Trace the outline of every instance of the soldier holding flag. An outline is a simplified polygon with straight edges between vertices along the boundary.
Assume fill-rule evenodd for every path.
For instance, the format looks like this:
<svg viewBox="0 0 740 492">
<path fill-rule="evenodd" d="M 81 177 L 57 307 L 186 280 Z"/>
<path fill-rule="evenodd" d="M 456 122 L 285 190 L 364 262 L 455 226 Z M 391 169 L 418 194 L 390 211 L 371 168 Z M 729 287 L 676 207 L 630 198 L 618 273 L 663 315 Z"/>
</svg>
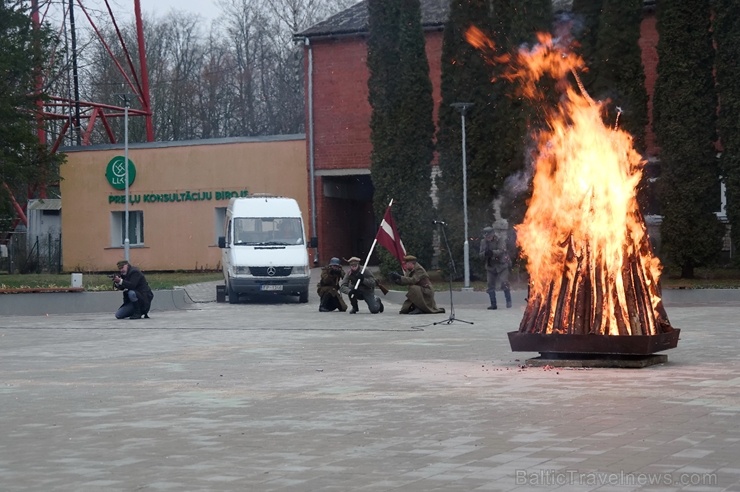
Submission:
<svg viewBox="0 0 740 492">
<path fill-rule="evenodd" d="M 368 256 L 371 255 L 376 243 L 387 249 L 400 263 L 404 271 L 403 275 L 396 272 L 390 274 L 392 280 L 397 284 L 409 286 L 407 297 L 399 314 L 442 313 L 446 311 L 442 308 L 438 308 L 434 299 L 434 293 L 430 279 L 424 268 L 418 264 L 416 257 L 408 255 L 398 233 L 391 211 L 393 200 L 391 200 L 385 213 Z M 355 285 L 355 289 L 359 286 L 359 281 Z M 361 271 L 365 271 L 365 265 Z"/>
<path fill-rule="evenodd" d="M 356 314 L 359 310 L 358 300 L 364 300 L 368 307 L 370 313 L 375 314 L 384 312 L 384 307 L 380 298 L 375 295 L 375 286 L 381 287 L 376 280 L 370 271 L 366 269 L 360 270 L 359 266 L 361 260 L 357 257 L 353 257 L 348 260 L 350 269 L 343 281 L 340 288 L 341 292 L 348 295 L 352 308 L 349 314 Z"/>
</svg>

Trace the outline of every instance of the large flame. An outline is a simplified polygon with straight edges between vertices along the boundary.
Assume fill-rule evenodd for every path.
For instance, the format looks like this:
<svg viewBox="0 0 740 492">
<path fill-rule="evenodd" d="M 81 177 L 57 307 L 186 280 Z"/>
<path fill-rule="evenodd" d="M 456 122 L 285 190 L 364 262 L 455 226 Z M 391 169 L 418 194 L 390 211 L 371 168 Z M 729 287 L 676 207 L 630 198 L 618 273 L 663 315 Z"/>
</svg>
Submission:
<svg viewBox="0 0 740 492">
<path fill-rule="evenodd" d="M 523 223 L 516 227 L 518 243 L 526 260 L 531 283 L 527 310 L 520 330 L 547 333 L 590 333 L 616 335 L 648 335 L 663 331 L 669 326 L 660 298 L 657 282 L 661 271 L 660 261 L 653 254 L 636 198 L 636 192 L 645 162 L 634 149 L 631 135 L 617 128 L 606 126 L 602 118 L 603 106 L 589 97 L 578 81 L 578 72 L 586 69 L 582 58 L 558 47 L 549 34 L 540 34 L 538 44 L 532 49 L 520 51 L 509 60 L 500 56 L 490 58 L 493 63 L 507 62 L 502 77 L 517 84 L 523 96 L 544 102 L 538 83 L 545 74 L 557 81 L 562 94 L 557 107 L 547 109 L 547 128 L 536 136 L 538 144 L 534 162 L 533 192 Z M 493 43 L 474 27 L 465 33 L 469 43 L 483 50 L 494 50 Z"/>
</svg>

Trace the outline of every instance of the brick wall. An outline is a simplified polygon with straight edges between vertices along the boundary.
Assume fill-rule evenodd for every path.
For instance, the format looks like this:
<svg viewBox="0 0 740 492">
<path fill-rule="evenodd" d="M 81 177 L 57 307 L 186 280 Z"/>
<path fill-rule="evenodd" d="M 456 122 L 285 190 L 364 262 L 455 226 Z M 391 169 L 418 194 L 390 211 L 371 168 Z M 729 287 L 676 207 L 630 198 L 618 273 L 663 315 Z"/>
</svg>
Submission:
<svg viewBox="0 0 740 492">
<path fill-rule="evenodd" d="M 313 43 L 313 58 L 315 161 L 316 170 L 359 168 L 365 169 L 369 168 L 371 150 L 369 125 L 371 112 L 368 96 L 367 46 L 365 38 L 342 38 L 334 40 L 322 40 Z M 427 36 L 427 56 L 429 61 L 435 104 L 434 116 L 435 120 L 440 97 L 442 32 L 429 32 Z"/>
<path fill-rule="evenodd" d="M 371 113 L 368 97 L 367 45 L 365 37 L 342 37 L 344 38 L 312 40 L 313 60 L 314 145 L 315 171 L 330 171 L 351 174 L 353 169 L 368 169 L 370 165 L 371 146 L 369 125 Z M 352 239 L 333 239 L 338 232 L 338 224 L 347 219 L 345 210 L 334 210 L 346 206 L 341 200 L 323 198 L 321 177 L 317 176 L 315 182 L 316 191 L 317 227 L 320 240 L 320 264 L 335 254 L 330 251 L 345 250 L 352 245 Z M 652 107 L 654 87 L 657 74 L 657 37 L 655 12 L 646 12 L 641 27 L 640 43 L 649 99 L 649 124 L 646 137 L 648 157 L 659 153 L 652 128 Z M 426 32 L 426 48 L 433 88 L 435 122 L 441 97 L 441 75 L 442 31 Z M 307 154 L 309 142 L 307 137 Z"/>
<path fill-rule="evenodd" d="M 366 38 L 352 38 L 328 39 L 312 41 L 313 61 L 314 155 L 316 172 L 340 170 L 350 175 L 353 169 L 369 169 L 372 147 L 370 141 L 370 127 L 371 108 L 368 99 L 368 79 Z M 337 256 L 337 252 L 357 249 L 351 238 L 342 237 L 342 223 L 352 219 L 347 216 L 346 203 L 341 200 L 323 198 L 322 193 L 322 179 L 318 175 L 315 180 L 317 219 L 320 263 L 324 264 L 332 256 Z M 430 69 L 435 106 L 433 116 L 435 120 L 440 99 L 442 32 L 428 32 L 426 48 Z M 356 203 L 353 207 L 366 208 L 365 220 L 373 221 L 371 203 L 364 207 Z M 307 153 L 309 143 L 307 138 Z"/>
</svg>

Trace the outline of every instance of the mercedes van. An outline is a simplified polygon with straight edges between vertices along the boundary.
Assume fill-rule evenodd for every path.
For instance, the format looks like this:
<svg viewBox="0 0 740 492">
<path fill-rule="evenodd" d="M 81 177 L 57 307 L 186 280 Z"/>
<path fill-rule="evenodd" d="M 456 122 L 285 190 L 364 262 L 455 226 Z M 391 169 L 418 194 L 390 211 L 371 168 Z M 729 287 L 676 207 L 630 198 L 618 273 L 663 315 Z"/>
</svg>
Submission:
<svg viewBox="0 0 740 492">
<path fill-rule="evenodd" d="M 222 264 L 228 300 L 232 304 L 238 302 L 240 294 L 272 294 L 288 296 L 298 296 L 300 302 L 308 303 L 310 272 L 304 226 L 299 205 L 295 199 L 268 195 L 255 195 L 245 198 L 231 198 L 226 212 L 225 235 L 219 238 L 218 244 L 222 251 Z"/>
</svg>

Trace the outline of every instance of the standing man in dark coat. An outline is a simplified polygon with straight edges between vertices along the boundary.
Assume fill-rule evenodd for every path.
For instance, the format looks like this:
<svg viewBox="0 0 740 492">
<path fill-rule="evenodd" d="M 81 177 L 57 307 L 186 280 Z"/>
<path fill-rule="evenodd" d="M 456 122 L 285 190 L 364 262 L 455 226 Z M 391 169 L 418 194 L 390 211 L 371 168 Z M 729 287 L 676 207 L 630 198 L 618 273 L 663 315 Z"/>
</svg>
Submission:
<svg viewBox="0 0 740 492">
<path fill-rule="evenodd" d="M 117 264 L 120 274 L 113 277 L 113 283 L 115 288 L 123 291 L 123 303 L 114 315 L 118 319 L 128 318 L 132 319 L 149 318 L 148 313 L 154 296 L 143 273 L 137 268 L 133 266 L 126 260 L 121 260 Z"/>
<path fill-rule="evenodd" d="M 320 298 L 319 312 L 329 312 L 337 309 L 342 312 L 347 311 L 347 306 L 340 292 L 340 282 L 345 275 L 338 257 L 332 257 L 328 265 L 322 268 L 321 276 L 317 288 L 317 293 Z"/>
<path fill-rule="evenodd" d="M 509 279 L 509 273 L 511 266 L 511 261 L 508 252 L 506 240 L 506 235 L 507 229 L 501 227 L 498 233 L 491 227 L 485 227 L 483 230 L 484 236 L 480 243 L 480 256 L 484 261 L 487 274 L 487 291 L 490 301 L 490 305 L 488 309 L 493 310 L 497 309 L 496 290 L 503 290 L 507 309 L 512 307 Z"/>
<path fill-rule="evenodd" d="M 444 308 L 438 308 L 434 298 L 434 291 L 429 276 L 423 267 L 417 262 L 417 258 L 411 255 L 404 256 L 404 275 L 402 276 L 396 272 L 391 272 L 390 277 L 396 284 L 409 286 L 405 301 L 400 311 L 400 314 L 420 314 L 424 313 L 428 314 L 445 313 Z"/>
<path fill-rule="evenodd" d="M 364 300 L 368 307 L 369 311 L 373 314 L 384 311 L 384 307 L 380 298 L 375 295 L 376 280 L 369 270 L 362 272 L 359 266 L 361 260 L 357 257 L 353 257 L 348 260 L 350 267 L 349 272 L 341 284 L 341 292 L 349 296 L 352 307 L 349 314 L 355 314 L 359 311 L 358 300 Z"/>
</svg>

